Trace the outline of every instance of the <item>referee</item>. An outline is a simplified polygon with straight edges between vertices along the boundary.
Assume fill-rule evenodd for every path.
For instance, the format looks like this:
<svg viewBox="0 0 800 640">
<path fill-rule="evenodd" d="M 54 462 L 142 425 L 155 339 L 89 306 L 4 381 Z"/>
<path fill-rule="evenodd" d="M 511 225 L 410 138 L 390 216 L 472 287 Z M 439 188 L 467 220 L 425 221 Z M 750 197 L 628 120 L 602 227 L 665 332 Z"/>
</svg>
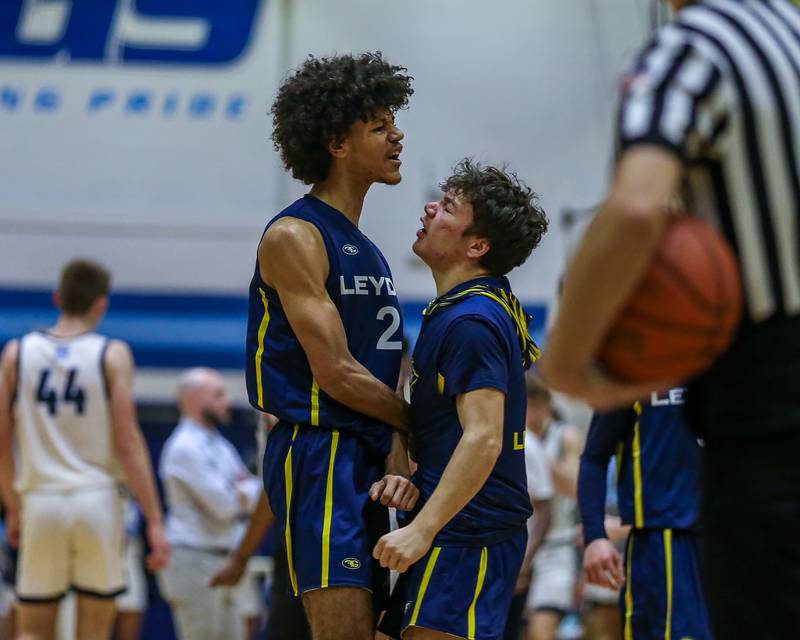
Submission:
<svg viewBox="0 0 800 640">
<path fill-rule="evenodd" d="M 566 277 L 560 311 L 541 364 L 542 373 L 554 388 L 582 397 L 598 408 L 624 405 L 649 390 L 627 386 L 605 376 L 592 366 L 605 333 L 647 268 L 667 222 L 666 201 L 678 191 L 685 197 L 689 210 L 711 222 L 726 235 L 739 258 L 748 311 L 731 349 L 701 378 L 691 384 L 688 401 L 689 420 L 705 441 L 706 491 L 703 509 L 704 557 L 709 605 L 717 638 L 800 638 L 797 601 L 800 589 L 800 233 L 800 9 L 789 0 L 671 0 L 677 19 L 661 28 L 639 55 L 623 83 L 618 125 L 618 158 L 613 184 Z"/>
</svg>

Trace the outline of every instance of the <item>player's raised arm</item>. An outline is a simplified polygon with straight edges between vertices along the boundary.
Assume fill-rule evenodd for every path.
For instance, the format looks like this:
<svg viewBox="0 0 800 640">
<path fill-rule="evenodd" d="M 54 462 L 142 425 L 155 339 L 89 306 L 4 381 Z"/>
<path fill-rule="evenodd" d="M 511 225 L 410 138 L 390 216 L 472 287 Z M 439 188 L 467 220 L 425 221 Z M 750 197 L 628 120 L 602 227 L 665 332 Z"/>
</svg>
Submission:
<svg viewBox="0 0 800 640">
<path fill-rule="evenodd" d="M 142 510 L 143 515 L 147 523 L 147 536 L 152 552 L 148 559 L 148 567 L 154 571 L 163 568 L 169 561 L 170 549 L 164 532 L 163 517 L 156 489 L 152 467 L 146 444 L 140 430 L 136 416 L 133 395 L 134 361 L 129 347 L 123 341 L 111 341 L 105 353 L 104 362 L 109 388 L 112 429 L 115 447 L 129 487 Z"/>
<path fill-rule="evenodd" d="M 12 407 L 13 399 L 17 383 L 17 362 L 19 355 L 19 343 L 16 339 L 6 345 L 0 358 L 0 498 L 6 511 L 6 525 L 9 541 L 15 548 L 18 544 L 19 533 L 20 499 L 14 488 L 15 470 L 15 464 L 13 456 L 13 441 L 14 419 Z"/>
<path fill-rule="evenodd" d="M 404 401 L 390 388 L 375 377 L 353 357 L 348 349 L 346 333 L 339 312 L 328 294 L 325 284 L 328 273 L 327 252 L 319 231 L 312 224 L 298 219 L 284 218 L 271 226 L 260 243 L 258 254 L 262 280 L 277 291 L 287 318 L 304 351 L 319 387 L 335 400 L 359 412 L 400 428 L 406 428 L 406 410 Z"/>
</svg>

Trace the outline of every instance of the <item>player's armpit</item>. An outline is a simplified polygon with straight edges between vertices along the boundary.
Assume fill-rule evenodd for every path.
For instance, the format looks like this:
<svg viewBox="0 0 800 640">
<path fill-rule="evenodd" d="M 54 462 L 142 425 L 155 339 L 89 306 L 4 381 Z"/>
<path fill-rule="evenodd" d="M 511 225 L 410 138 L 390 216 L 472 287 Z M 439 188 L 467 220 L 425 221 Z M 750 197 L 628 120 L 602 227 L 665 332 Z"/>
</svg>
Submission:
<svg viewBox="0 0 800 640">
<path fill-rule="evenodd" d="M 405 402 L 391 389 L 376 378 L 352 356 L 348 349 L 346 332 L 337 309 L 327 292 L 328 260 L 324 243 L 317 229 L 311 223 L 291 218 L 283 218 L 270 227 L 262 239 L 259 249 L 260 274 L 265 283 L 278 292 L 284 312 L 308 359 L 313 375 L 320 388 L 333 398 L 354 410 L 400 428 L 406 428 L 407 423 Z"/>
</svg>

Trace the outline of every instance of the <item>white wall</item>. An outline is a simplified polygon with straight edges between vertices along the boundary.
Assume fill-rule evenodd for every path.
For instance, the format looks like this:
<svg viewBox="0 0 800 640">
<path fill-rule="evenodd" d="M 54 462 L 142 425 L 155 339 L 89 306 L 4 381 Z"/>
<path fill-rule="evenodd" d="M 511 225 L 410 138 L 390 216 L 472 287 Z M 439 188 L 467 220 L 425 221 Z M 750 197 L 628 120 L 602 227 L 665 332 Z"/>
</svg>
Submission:
<svg viewBox="0 0 800 640">
<path fill-rule="evenodd" d="M 398 116 L 405 133 L 404 180 L 398 187 L 374 187 L 368 198 L 362 227 L 387 253 L 401 296 L 426 299 L 434 291 L 428 274 L 409 250 L 422 205 L 456 160 L 467 154 L 489 162 L 507 162 L 539 192 L 552 221 L 551 232 L 531 260 L 512 277 L 520 298 L 550 301 L 563 265 L 563 246 L 558 222 L 562 208 L 595 204 L 602 195 L 608 175 L 616 81 L 627 55 L 646 37 L 649 0 L 504 0 L 490 3 L 473 0 L 264 0 L 248 51 L 232 65 L 220 68 L 135 66 L 89 63 L 0 61 L 0 90 L 18 91 L 22 103 L 13 111 L 0 103 L 0 285 L 50 285 L 61 263 L 77 254 L 94 256 L 112 267 L 117 287 L 243 293 L 251 275 L 256 244 L 265 220 L 305 188 L 284 176 L 269 138 L 268 105 L 287 67 L 301 62 L 306 54 L 381 49 L 390 61 L 405 65 L 416 80 L 410 109 Z M 241 117 L 230 119 L 218 110 L 205 120 L 187 117 L 185 103 L 189 96 L 207 90 L 223 101 L 243 95 L 245 104 Z M 155 106 L 146 115 L 125 115 L 126 95 L 141 90 L 152 92 Z M 58 31 L 58 16 L 35 10 L 38 0 L 27 0 L 44 36 Z M 34 107 L 33 94 L 51 87 L 61 106 L 43 114 Z M 90 112 L 88 101 L 92 93 L 110 89 L 115 98 Z M 115 28 L 123 35 L 141 22 L 121 11 Z M 167 118 L 161 112 L 167 94 L 179 95 L 177 112 Z M 167 25 L 167 34 L 191 35 L 191 23 Z"/>
</svg>

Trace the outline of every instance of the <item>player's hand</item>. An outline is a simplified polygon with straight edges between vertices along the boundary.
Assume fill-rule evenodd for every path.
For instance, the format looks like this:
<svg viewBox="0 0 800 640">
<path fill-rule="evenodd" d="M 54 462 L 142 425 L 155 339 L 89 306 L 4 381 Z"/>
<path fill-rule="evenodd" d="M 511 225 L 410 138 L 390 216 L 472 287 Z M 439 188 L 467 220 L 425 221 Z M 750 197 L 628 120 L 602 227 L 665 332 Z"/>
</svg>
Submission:
<svg viewBox="0 0 800 640">
<path fill-rule="evenodd" d="M 209 582 L 209 587 L 232 587 L 237 585 L 241 579 L 247 567 L 247 561 L 235 554 L 232 554 L 227 557 L 223 565 L 214 575 Z"/>
<path fill-rule="evenodd" d="M 166 536 L 163 524 L 159 522 L 148 524 L 146 532 L 147 541 L 150 548 L 150 552 L 146 558 L 145 563 L 149 571 L 155 573 L 165 568 L 169 563 L 171 552 L 171 548 Z"/>
<path fill-rule="evenodd" d="M 16 549 L 19 547 L 20 537 L 20 526 L 21 518 L 19 510 L 10 510 L 6 512 L 5 519 L 6 536 L 9 543 L 12 548 Z"/>
<path fill-rule="evenodd" d="M 677 385 L 676 381 L 659 382 L 657 381 L 630 383 L 613 378 L 596 366 L 582 371 L 574 371 L 567 374 L 553 371 L 554 366 L 545 360 L 545 355 L 538 370 L 547 385 L 568 395 L 578 397 L 598 411 L 606 411 L 631 406 L 637 401 L 649 397 L 651 393 L 665 390 Z"/>
<path fill-rule="evenodd" d="M 616 590 L 623 586 L 625 578 L 621 555 L 614 545 L 608 539 L 603 538 L 592 541 L 587 547 L 584 554 L 584 568 L 587 582 Z"/>
<path fill-rule="evenodd" d="M 380 562 L 380 566 L 403 572 L 425 555 L 432 545 L 433 539 L 425 534 L 412 522 L 409 526 L 400 528 L 381 537 L 373 551 L 373 557 Z"/>
<path fill-rule="evenodd" d="M 384 506 L 393 507 L 405 511 L 409 511 L 413 509 L 419 499 L 420 493 L 416 486 L 407 478 L 397 475 L 385 475 L 382 479 L 374 483 L 371 488 L 369 493 L 370 497 L 373 501 L 380 501 Z"/>
</svg>

